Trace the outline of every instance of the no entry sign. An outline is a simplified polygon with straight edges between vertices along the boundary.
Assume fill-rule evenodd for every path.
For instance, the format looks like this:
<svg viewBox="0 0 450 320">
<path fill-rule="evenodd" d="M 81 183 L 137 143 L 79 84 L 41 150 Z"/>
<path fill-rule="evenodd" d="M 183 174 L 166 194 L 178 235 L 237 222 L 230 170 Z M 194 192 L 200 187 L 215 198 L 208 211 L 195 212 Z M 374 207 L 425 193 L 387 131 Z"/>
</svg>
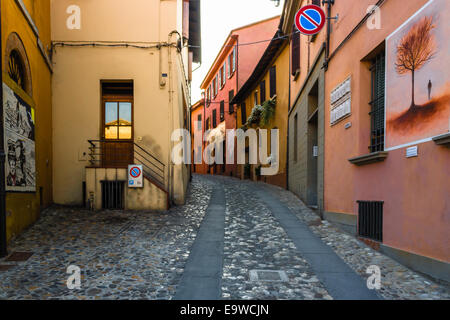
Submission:
<svg viewBox="0 0 450 320">
<path fill-rule="evenodd" d="M 316 34 L 321 31 L 325 24 L 326 18 L 324 11 L 320 7 L 316 5 L 308 5 L 301 8 L 297 13 L 295 18 L 295 22 L 296 26 L 300 32 L 306 35 L 312 35 Z"/>
<path fill-rule="evenodd" d="M 138 188 L 143 187 L 142 165 L 130 165 L 128 168 L 128 186 L 132 188 Z"/>
</svg>

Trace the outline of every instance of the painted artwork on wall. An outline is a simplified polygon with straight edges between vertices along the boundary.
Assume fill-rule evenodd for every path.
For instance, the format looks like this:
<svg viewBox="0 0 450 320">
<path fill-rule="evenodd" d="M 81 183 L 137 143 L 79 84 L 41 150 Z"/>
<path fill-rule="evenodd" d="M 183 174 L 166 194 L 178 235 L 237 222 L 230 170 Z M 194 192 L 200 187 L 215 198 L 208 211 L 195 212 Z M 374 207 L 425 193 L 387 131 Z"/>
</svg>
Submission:
<svg viewBox="0 0 450 320">
<path fill-rule="evenodd" d="M 5 166 L 6 186 L 6 191 L 32 192 L 36 191 L 35 154 L 35 132 L 34 113 L 32 108 L 24 101 L 10 88 L 5 84 L 3 84 L 4 104 L 3 106 L 4 110 L 5 132 L 4 131 L 6 160 Z"/>
<path fill-rule="evenodd" d="M 391 35 L 386 40 L 386 150 L 430 140 L 433 137 L 449 132 L 450 126 L 450 69 L 448 68 L 450 59 L 450 23 L 450 1 L 444 0 L 431 0 L 427 4 Z"/>
</svg>

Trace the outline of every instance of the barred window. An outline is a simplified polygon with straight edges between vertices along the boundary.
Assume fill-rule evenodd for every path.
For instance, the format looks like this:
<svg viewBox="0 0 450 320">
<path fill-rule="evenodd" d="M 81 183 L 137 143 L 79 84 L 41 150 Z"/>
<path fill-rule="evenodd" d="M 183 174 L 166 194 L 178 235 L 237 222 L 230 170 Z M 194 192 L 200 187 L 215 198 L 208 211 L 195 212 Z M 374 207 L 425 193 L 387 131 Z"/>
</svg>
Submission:
<svg viewBox="0 0 450 320">
<path fill-rule="evenodd" d="M 371 108 L 370 116 L 371 118 L 371 137 L 370 152 L 375 152 L 384 151 L 384 133 L 385 129 L 384 125 L 385 117 L 385 53 L 383 52 L 376 56 L 372 62 L 372 65 L 370 69 L 372 74 L 372 101 L 370 102 Z"/>
</svg>

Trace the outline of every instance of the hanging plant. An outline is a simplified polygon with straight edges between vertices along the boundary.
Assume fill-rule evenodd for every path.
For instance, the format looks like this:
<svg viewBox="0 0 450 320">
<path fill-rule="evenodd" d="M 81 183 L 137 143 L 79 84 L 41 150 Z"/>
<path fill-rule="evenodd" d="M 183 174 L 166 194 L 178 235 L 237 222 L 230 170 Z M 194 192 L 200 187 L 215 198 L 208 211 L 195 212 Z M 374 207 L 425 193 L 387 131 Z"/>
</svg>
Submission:
<svg viewBox="0 0 450 320">
<path fill-rule="evenodd" d="M 262 105 L 262 109 L 260 119 L 260 125 L 263 126 L 267 126 L 272 119 L 273 119 L 275 115 L 276 97 L 275 95 L 274 97 L 270 99 L 265 101 Z"/>
<path fill-rule="evenodd" d="M 256 105 L 252 110 L 250 115 L 249 116 L 245 125 L 243 126 L 250 126 L 254 124 L 258 124 L 259 123 L 261 118 L 261 114 L 263 110 L 263 107 L 259 105 Z"/>
</svg>

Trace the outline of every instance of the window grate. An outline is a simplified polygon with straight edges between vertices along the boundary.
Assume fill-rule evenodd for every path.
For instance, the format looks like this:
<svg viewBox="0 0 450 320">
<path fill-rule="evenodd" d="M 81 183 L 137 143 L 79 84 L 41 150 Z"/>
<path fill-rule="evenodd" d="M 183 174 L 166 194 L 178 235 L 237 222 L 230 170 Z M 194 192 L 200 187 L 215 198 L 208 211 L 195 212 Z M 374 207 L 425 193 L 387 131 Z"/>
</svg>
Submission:
<svg viewBox="0 0 450 320">
<path fill-rule="evenodd" d="M 102 209 L 119 210 L 124 210 L 124 197 L 125 181 L 101 181 L 102 197 Z"/>
<path fill-rule="evenodd" d="M 372 79 L 372 101 L 370 102 L 371 108 L 370 117 L 371 115 L 371 139 L 370 152 L 375 152 L 384 151 L 384 133 L 385 129 L 384 125 L 385 117 L 384 112 L 385 114 L 385 53 L 383 52 L 374 59 L 371 67 Z"/>
<path fill-rule="evenodd" d="M 370 239 L 381 242 L 383 241 L 383 206 L 384 202 L 380 201 L 358 201 L 359 210 L 358 213 L 358 235 L 362 237 Z"/>
</svg>

